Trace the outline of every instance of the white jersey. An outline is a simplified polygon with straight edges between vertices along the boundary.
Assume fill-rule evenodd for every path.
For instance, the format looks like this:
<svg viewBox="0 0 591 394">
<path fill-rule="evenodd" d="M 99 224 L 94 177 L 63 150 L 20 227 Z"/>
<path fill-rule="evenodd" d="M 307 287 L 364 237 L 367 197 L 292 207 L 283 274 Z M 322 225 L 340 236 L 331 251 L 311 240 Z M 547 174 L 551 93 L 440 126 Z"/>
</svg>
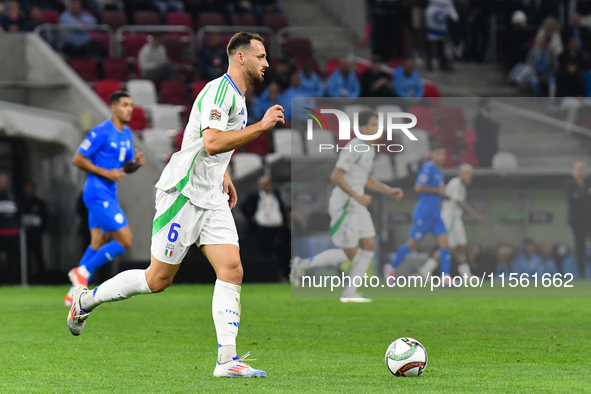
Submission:
<svg viewBox="0 0 591 394">
<path fill-rule="evenodd" d="M 452 0 L 430 0 L 429 4 L 425 10 L 425 17 L 427 28 L 427 35 L 430 40 L 443 40 L 446 38 L 447 30 L 447 22 L 448 16 L 456 22 L 459 18 L 459 17 Z"/>
<path fill-rule="evenodd" d="M 335 166 L 345 171 L 344 179 L 357 194 L 361 195 L 365 195 L 365 185 L 372 171 L 375 154 L 375 150 L 371 145 L 367 145 L 364 141 L 358 138 L 353 138 L 340 152 Z M 338 186 L 335 186 L 331 194 L 329 201 L 329 207 L 336 209 L 340 209 L 349 201 L 348 206 L 352 208 L 362 205 L 351 197 Z M 366 152 L 358 152 L 353 148 L 358 145 L 364 145 L 370 149 Z"/>
<path fill-rule="evenodd" d="M 193 205 L 206 209 L 217 209 L 227 207 L 228 195 L 222 191 L 223 177 L 234 150 L 210 156 L 206 151 L 203 142 L 202 130 L 209 128 L 225 131 L 237 131 L 242 129 L 246 126 L 247 116 L 246 103 L 240 92 L 227 73 L 222 76 L 208 83 L 203 89 L 196 99 L 191 110 L 189 122 L 185 130 L 181 150 L 175 153 L 165 168 L 155 187 L 163 191 L 177 190 L 191 201 Z"/>
<path fill-rule="evenodd" d="M 447 184 L 445 190 L 446 195 L 450 196 L 449 200 L 443 200 L 441 212 L 441 216 L 448 227 L 454 220 L 461 220 L 463 214 L 463 210 L 457 203 L 457 201 L 465 202 L 466 196 L 466 189 L 465 185 L 459 177 L 453 177 Z"/>
</svg>

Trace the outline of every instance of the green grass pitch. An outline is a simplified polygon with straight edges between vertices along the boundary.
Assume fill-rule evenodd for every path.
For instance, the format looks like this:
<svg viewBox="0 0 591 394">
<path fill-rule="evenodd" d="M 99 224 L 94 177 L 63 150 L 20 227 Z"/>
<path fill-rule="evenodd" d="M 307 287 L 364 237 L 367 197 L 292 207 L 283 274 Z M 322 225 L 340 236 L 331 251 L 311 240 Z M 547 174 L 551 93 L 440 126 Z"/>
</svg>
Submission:
<svg viewBox="0 0 591 394">
<path fill-rule="evenodd" d="M 251 350 L 252 366 L 268 371 L 268 379 L 216 379 L 212 377 L 217 345 L 211 314 L 212 285 L 175 285 L 162 294 L 136 297 L 131 300 L 104 305 L 92 313 L 81 337 L 72 337 L 66 326 L 67 309 L 61 303 L 67 287 L 0 288 L 0 393 L 378 393 L 392 392 L 441 393 L 560 393 L 589 392 L 591 367 L 591 318 L 589 299 L 480 299 L 476 298 L 416 299 L 375 299 L 372 304 L 341 304 L 337 299 L 292 299 L 288 285 L 246 285 L 242 289 L 242 314 L 238 343 L 239 355 Z M 409 335 L 422 342 L 428 351 L 429 361 L 425 372 L 419 378 L 396 378 L 385 369 L 384 354 L 387 347 L 395 338 Z"/>
</svg>

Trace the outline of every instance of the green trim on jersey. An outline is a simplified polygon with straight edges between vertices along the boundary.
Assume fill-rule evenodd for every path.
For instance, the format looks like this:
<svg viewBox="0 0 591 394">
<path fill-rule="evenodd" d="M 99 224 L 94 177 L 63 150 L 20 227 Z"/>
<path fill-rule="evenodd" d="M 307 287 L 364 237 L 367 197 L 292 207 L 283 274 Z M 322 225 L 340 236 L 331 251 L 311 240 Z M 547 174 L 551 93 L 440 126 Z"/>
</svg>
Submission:
<svg viewBox="0 0 591 394">
<path fill-rule="evenodd" d="M 337 221 L 334 225 L 330 227 L 329 232 L 330 236 L 332 237 L 336 232 L 342 223 L 347 214 L 347 208 L 349 204 L 351 197 L 348 197 L 348 198 L 343 208 L 343 212 Z"/>
<path fill-rule="evenodd" d="M 203 99 L 204 99 L 208 92 L 208 91 L 211 87 L 211 85 L 209 85 L 207 89 L 198 101 L 197 103 L 198 109 L 201 113 L 202 103 Z"/>
<path fill-rule="evenodd" d="M 229 110 L 228 115 L 230 116 L 232 112 L 233 108 L 234 110 L 236 99 L 236 97 L 233 93 L 232 98 L 232 104 Z"/>
<path fill-rule="evenodd" d="M 226 93 L 229 86 L 229 82 L 228 81 L 224 79 L 220 84 L 218 87 L 214 101 L 214 105 L 221 107 L 221 106 L 223 102 L 223 98 L 225 98 L 225 93 Z"/>
<path fill-rule="evenodd" d="M 175 188 L 180 192 L 183 190 L 187 183 L 188 183 L 191 171 L 197 157 L 200 152 L 200 150 L 198 150 L 193 159 L 191 163 L 191 165 L 187 173 L 187 175 L 176 184 Z"/>
<path fill-rule="evenodd" d="M 454 217 L 451 224 L 449 229 L 447 230 L 446 234 L 450 234 L 453 230 L 455 225 L 456 219 L 456 217 Z"/>
<path fill-rule="evenodd" d="M 362 154 L 361 152 L 355 161 L 354 164 L 357 164 L 360 160 L 362 158 Z"/>
<path fill-rule="evenodd" d="M 153 223 L 152 236 L 153 236 L 157 233 L 171 221 L 179 212 L 187 202 L 189 199 L 182 194 L 179 195 L 172 205 L 163 213 L 159 217 L 155 219 Z"/>
</svg>

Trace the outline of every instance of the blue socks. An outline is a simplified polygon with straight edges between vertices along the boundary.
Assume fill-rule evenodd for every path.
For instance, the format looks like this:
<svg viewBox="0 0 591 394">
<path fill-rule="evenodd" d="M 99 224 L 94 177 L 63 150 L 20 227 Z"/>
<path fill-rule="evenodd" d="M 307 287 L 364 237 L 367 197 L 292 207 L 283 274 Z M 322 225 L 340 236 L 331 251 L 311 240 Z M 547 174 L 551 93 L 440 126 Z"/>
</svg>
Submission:
<svg viewBox="0 0 591 394">
<path fill-rule="evenodd" d="M 396 255 L 394 259 L 390 262 L 390 264 L 394 269 L 398 267 L 404 260 L 411 250 L 407 243 L 406 242 L 400 246 L 396 253 Z"/>
<path fill-rule="evenodd" d="M 451 271 L 451 257 L 450 250 L 446 248 L 440 248 L 440 265 L 441 273 L 446 275 L 450 275 Z"/>
<path fill-rule="evenodd" d="M 89 247 L 82 260 L 80 266 L 84 265 L 90 274 L 91 278 L 96 270 L 108 262 L 112 260 L 117 256 L 125 252 L 125 248 L 118 243 L 117 241 L 113 240 L 105 245 L 95 252 L 93 256 L 87 259 L 83 265 L 84 258 L 88 252 Z"/>
<path fill-rule="evenodd" d="M 78 266 L 81 267 L 81 266 L 85 266 L 90 259 L 95 255 L 97 251 L 88 246 L 85 252 L 82 257 Z"/>
</svg>

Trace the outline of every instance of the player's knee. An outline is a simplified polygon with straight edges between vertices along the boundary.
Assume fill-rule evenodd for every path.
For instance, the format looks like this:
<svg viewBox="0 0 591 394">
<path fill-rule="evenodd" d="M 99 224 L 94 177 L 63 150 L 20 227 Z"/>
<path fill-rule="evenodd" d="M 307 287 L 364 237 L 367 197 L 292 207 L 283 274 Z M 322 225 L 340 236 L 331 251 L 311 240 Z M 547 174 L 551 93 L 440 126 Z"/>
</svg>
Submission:
<svg viewBox="0 0 591 394">
<path fill-rule="evenodd" d="M 243 268 L 241 263 L 239 259 L 237 259 L 226 264 L 225 268 L 222 275 L 220 275 L 220 279 L 227 282 L 237 284 L 241 284 L 243 277 Z"/>
<path fill-rule="evenodd" d="M 418 247 L 418 243 L 413 239 L 412 238 L 407 241 L 407 243 L 408 247 L 412 250 L 414 250 Z"/>
</svg>

